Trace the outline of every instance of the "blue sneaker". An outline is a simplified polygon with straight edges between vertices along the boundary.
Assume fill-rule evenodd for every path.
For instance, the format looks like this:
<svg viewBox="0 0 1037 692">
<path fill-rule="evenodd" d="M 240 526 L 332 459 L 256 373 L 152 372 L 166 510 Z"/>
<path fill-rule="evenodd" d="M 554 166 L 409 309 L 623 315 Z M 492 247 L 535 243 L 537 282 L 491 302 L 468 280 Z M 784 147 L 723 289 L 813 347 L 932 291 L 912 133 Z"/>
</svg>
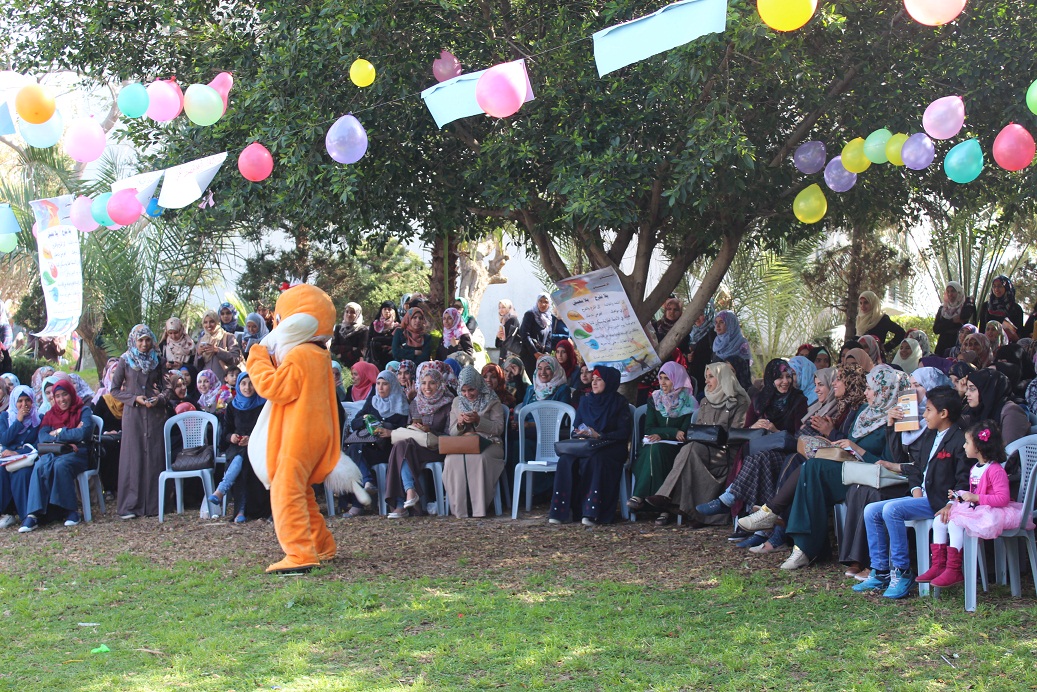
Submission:
<svg viewBox="0 0 1037 692">
<path fill-rule="evenodd" d="M 743 548 L 752 548 L 767 542 L 769 536 L 758 533 L 756 533 L 745 539 L 736 543 L 736 547 Z"/>
<path fill-rule="evenodd" d="M 25 519 L 22 525 L 18 530 L 21 533 L 27 533 L 33 531 L 37 527 L 38 523 L 37 518 L 30 514 Z"/>
<path fill-rule="evenodd" d="M 898 599 L 906 597 L 914 584 L 915 575 L 910 568 L 901 570 L 897 568 L 892 568 L 890 572 L 890 582 L 888 588 L 883 592 L 883 597 L 893 599 Z"/>
<path fill-rule="evenodd" d="M 730 507 L 717 498 L 709 502 L 695 506 L 695 511 L 704 516 L 721 515 L 730 512 Z"/>
<path fill-rule="evenodd" d="M 80 513 L 77 511 L 73 511 L 68 513 L 67 517 L 64 523 L 64 527 L 73 527 L 79 525 L 81 521 Z"/>
<path fill-rule="evenodd" d="M 859 593 L 878 591 L 885 590 L 889 587 L 891 580 L 890 572 L 881 572 L 872 568 L 869 578 L 853 586 L 852 590 Z"/>
</svg>

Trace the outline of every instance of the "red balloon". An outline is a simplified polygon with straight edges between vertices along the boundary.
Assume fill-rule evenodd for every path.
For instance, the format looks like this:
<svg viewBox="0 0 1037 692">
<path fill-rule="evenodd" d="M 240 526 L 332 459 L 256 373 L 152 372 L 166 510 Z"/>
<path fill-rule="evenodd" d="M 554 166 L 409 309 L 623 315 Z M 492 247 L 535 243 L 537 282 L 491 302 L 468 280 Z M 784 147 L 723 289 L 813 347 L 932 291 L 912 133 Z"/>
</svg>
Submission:
<svg viewBox="0 0 1037 692">
<path fill-rule="evenodd" d="M 1029 166 L 1037 152 L 1037 145 L 1032 135 L 1021 125 L 1010 123 L 996 137 L 993 146 L 993 157 L 999 166 L 1009 171 L 1019 171 Z"/>
<path fill-rule="evenodd" d="M 244 149 L 238 157 L 238 171 L 247 179 L 254 182 L 265 180 L 272 172 L 274 164 L 273 157 L 267 148 L 258 142 L 254 142 Z"/>
</svg>

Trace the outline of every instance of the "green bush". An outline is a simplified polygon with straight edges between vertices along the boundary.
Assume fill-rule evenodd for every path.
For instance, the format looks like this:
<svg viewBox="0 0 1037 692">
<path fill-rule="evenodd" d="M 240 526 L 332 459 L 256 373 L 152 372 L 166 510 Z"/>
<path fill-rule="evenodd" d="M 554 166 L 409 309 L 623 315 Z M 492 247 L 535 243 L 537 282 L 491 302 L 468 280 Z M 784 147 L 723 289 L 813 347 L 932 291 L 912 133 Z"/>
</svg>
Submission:
<svg viewBox="0 0 1037 692">
<path fill-rule="evenodd" d="M 12 371 L 18 378 L 21 383 L 27 385 L 31 385 L 31 379 L 33 374 L 39 367 L 46 366 L 55 367 L 53 363 L 47 360 L 34 358 L 30 355 L 24 354 L 16 355 L 12 358 Z"/>
<path fill-rule="evenodd" d="M 934 334 L 933 327 L 934 317 L 930 316 L 925 317 L 910 315 L 901 315 L 891 318 L 898 324 L 908 332 L 916 329 L 925 332 L 929 337 L 931 347 L 935 347 L 937 339 Z"/>
</svg>

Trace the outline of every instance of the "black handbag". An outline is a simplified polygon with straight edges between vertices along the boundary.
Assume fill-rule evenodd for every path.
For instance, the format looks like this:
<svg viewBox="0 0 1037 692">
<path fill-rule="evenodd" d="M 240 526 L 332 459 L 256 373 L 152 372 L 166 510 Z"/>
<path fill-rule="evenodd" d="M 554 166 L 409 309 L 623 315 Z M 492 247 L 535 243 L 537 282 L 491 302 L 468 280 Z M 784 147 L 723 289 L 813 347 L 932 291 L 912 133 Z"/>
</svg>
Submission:
<svg viewBox="0 0 1037 692">
<path fill-rule="evenodd" d="M 195 447 L 187 448 L 178 453 L 171 465 L 172 471 L 195 471 L 214 467 L 215 460 L 212 445 L 202 445 Z"/>
<path fill-rule="evenodd" d="M 685 442 L 698 442 L 702 444 L 713 446 L 724 446 L 728 440 L 728 432 L 726 428 L 718 425 L 693 424 L 689 426 L 685 433 Z"/>
<path fill-rule="evenodd" d="M 581 458 L 590 457 L 596 452 L 615 443 L 617 441 L 586 438 L 577 437 L 566 440 L 560 440 L 554 443 L 554 447 L 556 455 L 561 456 L 566 455 Z"/>
<path fill-rule="evenodd" d="M 38 455 L 52 454 L 58 456 L 73 453 L 72 445 L 67 443 L 60 443 L 49 442 L 45 443 L 39 443 L 37 446 Z"/>
<path fill-rule="evenodd" d="M 785 431 L 780 431 L 775 433 L 770 433 L 752 440 L 749 443 L 749 454 L 757 454 L 768 451 L 796 452 L 796 438 L 792 435 Z"/>
</svg>

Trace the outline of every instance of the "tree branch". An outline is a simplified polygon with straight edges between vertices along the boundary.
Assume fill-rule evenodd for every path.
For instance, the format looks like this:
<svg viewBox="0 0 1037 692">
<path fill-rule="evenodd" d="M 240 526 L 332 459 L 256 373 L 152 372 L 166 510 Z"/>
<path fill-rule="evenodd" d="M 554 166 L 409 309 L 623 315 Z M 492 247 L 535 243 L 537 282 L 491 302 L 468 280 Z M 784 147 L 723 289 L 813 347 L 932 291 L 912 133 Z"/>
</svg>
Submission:
<svg viewBox="0 0 1037 692">
<path fill-rule="evenodd" d="M 636 226 L 632 224 L 628 224 L 619 228 L 616 237 L 611 246 L 608 252 L 608 256 L 613 263 L 617 265 L 621 262 L 634 235 Z"/>
<path fill-rule="evenodd" d="M 793 147 L 797 145 L 822 115 L 826 112 L 828 103 L 833 98 L 845 92 L 859 72 L 859 66 L 855 65 L 848 70 L 846 74 L 829 88 L 822 105 L 814 109 L 803 118 L 768 165 L 768 167 L 775 167 L 781 164 Z"/>
</svg>

